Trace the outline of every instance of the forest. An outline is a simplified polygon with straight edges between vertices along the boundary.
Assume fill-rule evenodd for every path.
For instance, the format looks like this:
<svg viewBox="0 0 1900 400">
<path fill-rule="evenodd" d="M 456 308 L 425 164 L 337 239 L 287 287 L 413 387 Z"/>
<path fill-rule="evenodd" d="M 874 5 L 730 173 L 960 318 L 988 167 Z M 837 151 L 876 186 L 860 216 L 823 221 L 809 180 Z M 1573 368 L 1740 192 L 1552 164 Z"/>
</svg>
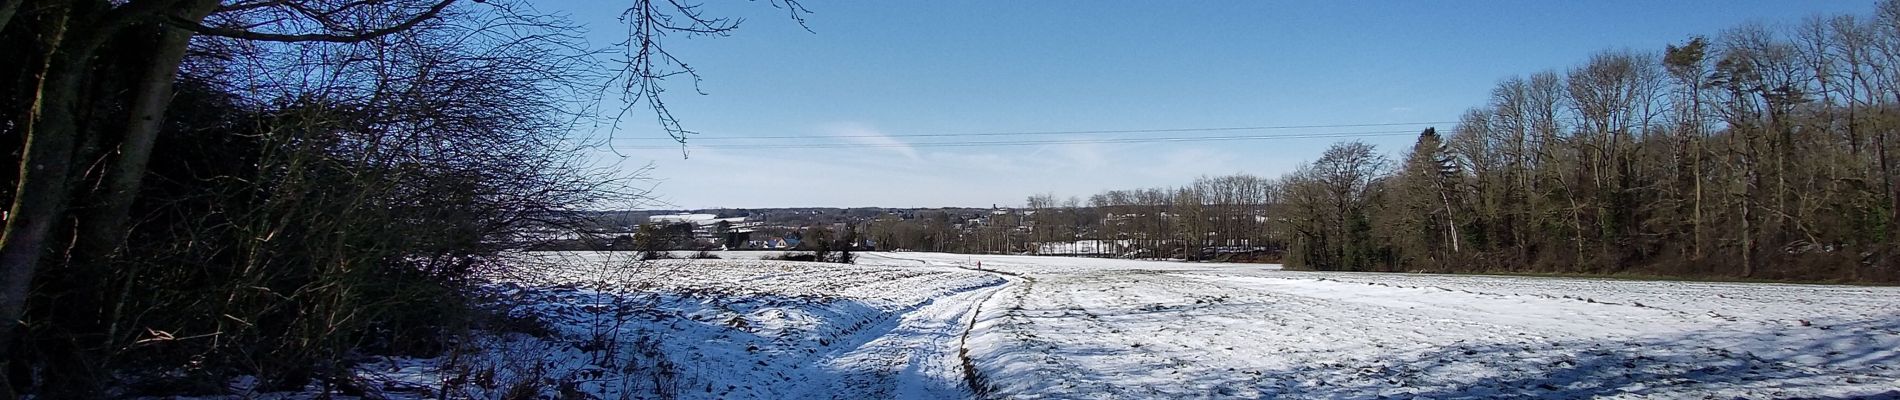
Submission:
<svg viewBox="0 0 1900 400">
<path fill-rule="evenodd" d="M 1491 101 L 1468 110 L 1450 132 L 1425 131 L 1398 160 L 1388 159 L 1364 143 L 1339 143 L 1311 163 L 1278 181 L 1292 266 L 1336 270 L 1559 273 L 1890 282 L 1897 280 L 1900 189 L 1893 152 L 1900 116 L 1900 2 L 1882 2 L 1871 16 L 1814 16 L 1786 28 L 1752 23 L 1652 50 L 1607 50 L 1590 56 L 1579 65 L 1503 79 L 1492 90 Z"/>
</svg>

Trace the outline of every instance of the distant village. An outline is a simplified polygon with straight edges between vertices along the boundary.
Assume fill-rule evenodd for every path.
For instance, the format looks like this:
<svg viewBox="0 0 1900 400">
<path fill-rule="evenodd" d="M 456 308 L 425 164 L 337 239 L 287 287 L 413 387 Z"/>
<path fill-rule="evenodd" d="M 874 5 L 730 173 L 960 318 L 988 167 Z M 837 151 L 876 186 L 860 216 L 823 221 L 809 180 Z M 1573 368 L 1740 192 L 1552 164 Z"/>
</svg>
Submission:
<svg viewBox="0 0 1900 400">
<path fill-rule="evenodd" d="M 595 212 L 589 215 L 586 228 L 562 234 L 543 249 L 566 250 L 737 250 L 780 251 L 808 250 L 814 239 L 835 243 L 848 242 L 854 251 L 927 251 L 982 254 L 1023 254 L 1137 258 L 1218 259 L 1230 261 L 1277 260 L 1280 247 L 1261 210 L 1238 210 L 1228 213 L 1207 213 L 1196 223 L 1182 223 L 1180 213 L 1168 210 L 1089 207 L 1059 207 L 1037 208 L 992 207 L 988 208 L 794 208 L 673 210 Z"/>
<path fill-rule="evenodd" d="M 961 222 L 960 226 L 991 226 L 996 216 L 1020 215 L 1023 211 L 1007 208 L 773 208 L 769 209 L 731 209 L 598 212 L 591 216 L 593 224 L 588 229 L 563 235 L 566 239 L 600 238 L 612 243 L 626 244 L 636 242 L 644 235 L 655 235 L 668 250 L 798 250 L 806 237 L 816 231 L 841 234 L 848 231 L 859 231 L 856 248 L 864 250 L 890 249 L 887 244 L 882 249 L 878 240 L 865 232 L 881 221 L 915 220 L 921 215 L 946 216 Z M 1031 229 L 1024 224 L 1023 231 Z"/>
</svg>

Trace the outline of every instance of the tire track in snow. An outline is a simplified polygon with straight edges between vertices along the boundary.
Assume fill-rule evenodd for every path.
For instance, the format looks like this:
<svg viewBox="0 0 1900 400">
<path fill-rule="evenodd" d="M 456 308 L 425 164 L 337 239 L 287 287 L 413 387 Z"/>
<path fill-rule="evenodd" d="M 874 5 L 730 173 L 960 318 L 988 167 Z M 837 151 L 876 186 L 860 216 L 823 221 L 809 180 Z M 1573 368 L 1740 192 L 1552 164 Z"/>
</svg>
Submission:
<svg viewBox="0 0 1900 400">
<path fill-rule="evenodd" d="M 856 396 L 915 399 L 920 398 L 951 398 L 945 387 L 931 383 L 946 383 L 940 377 L 957 384 L 957 399 L 969 394 L 979 398 L 987 398 L 986 380 L 974 366 L 969 356 L 968 342 L 971 331 L 979 319 L 984 304 L 1019 281 L 1035 279 L 1014 273 L 975 269 L 955 263 L 934 264 L 930 261 L 876 254 L 867 254 L 875 258 L 912 262 L 935 268 L 957 268 L 998 278 L 996 282 L 978 287 L 961 289 L 939 295 L 917 305 L 900 311 L 881 325 L 892 326 L 879 336 L 823 355 L 814 365 L 855 369 L 854 373 L 846 374 L 838 383 L 854 389 L 847 391 Z M 802 391 L 816 396 L 827 392 L 822 388 Z M 805 382 L 810 385 L 826 382 Z"/>
<path fill-rule="evenodd" d="M 990 388 L 986 378 L 978 370 L 969 354 L 969 337 L 981 315 L 982 305 L 988 302 L 1004 288 L 993 291 L 974 303 L 969 314 L 968 322 L 964 324 L 963 331 L 959 334 L 957 356 L 960 364 L 965 385 L 975 398 L 981 399 L 989 397 Z M 1033 285 L 1034 279 L 1013 273 L 998 271 L 984 271 L 963 265 L 954 265 L 963 269 L 1007 276 L 1009 281 L 1004 283 L 1005 288 L 1018 279 L 1026 280 L 1029 285 Z M 886 254 L 866 254 L 875 257 L 896 260 L 916 262 L 928 267 L 932 265 L 929 261 L 917 259 L 893 256 Z"/>
<path fill-rule="evenodd" d="M 848 399 L 871 397 L 932 398 L 961 398 L 962 390 L 941 384 L 958 382 L 955 359 L 949 359 L 954 339 L 962 335 L 962 315 L 970 312 L 971 299 L 986 298 L 1008 282 L 1000 279 L 986 284 L 958 288 L 889 314 L 888 318 L 865 327 L 839 340 L 831 350 L 814 357 L 808 377 L 828 376 L 822 371 L 835 371 L 839 376 L 833 379 L 806 379 L 799 382 L 800 387 L 787 393 L 802 393 L 801 398 L 819 398 L 826 397 Z M 850 390 L 840 390 L 836 385 Z"/>
<path fill-rule="evenodd" d="M 973 398 L 982 399 L 991 398 L 992 387 L 989 381 L 975 364 L 970 354 L 969 339 L 982 315 L 982 306 L 992 300 L 996 294 L 1000 293 L 1021 281 L 1023 286 L 1020 290 L 1026 291 L 1034 286 L 1036 279 L 1030 276 L 1005 271 L 978 269 L 971 265 L 951 262 L 952 266 L 967 270 L 1004 276 L 1007 281 L 999 288 L 987 294 L 973 304 L 969 313 L 969 317 L 959 337 L 957 355 L 962 371 L 964 383 L 971 393 Z M 894 256 L 886 254 L 871 254 L 871 256 L 889 259 L 916 262 L 926 266 L 932 266 L 931 261 Z"/>
<path fill-rule="evenodd" d="M 975 399 L 986 399 L 991 397 L 991 386 L 987 379 L 976 366 L 969 354 L 969 337 L 981 315 L 982 306 L 990 301 L 996 294 L 1002 292 L 1000 288 L 986 295 L 972 306 L 969 319 L 959 337 L 958 350 L 957 355 L 959 360 L 966 385 Z M 966 269 L 1006 276 L 1009 281 L 1003 285 L 1013 285 L 1017 279 L 1027 282 L 1023 285 L 1032 287 L 1035 283 L 1035 278 L 1013 273 L 1000 271 L 984 271 L 971 268 Z M 927 261 L 917 260 L 927 265 Z"/>
</svg>

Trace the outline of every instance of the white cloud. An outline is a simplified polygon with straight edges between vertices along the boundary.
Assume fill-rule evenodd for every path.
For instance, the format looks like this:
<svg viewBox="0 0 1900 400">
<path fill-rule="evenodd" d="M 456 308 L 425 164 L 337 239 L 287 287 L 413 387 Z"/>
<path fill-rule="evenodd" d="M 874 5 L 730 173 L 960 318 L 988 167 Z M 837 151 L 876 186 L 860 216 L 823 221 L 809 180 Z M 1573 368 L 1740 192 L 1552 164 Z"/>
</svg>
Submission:
<svg viewBox="0 0 1900 400">
<path fill-rule="evenodd" d="M 1093 171 L 1109 166 L 1109 161 L 1104 148 L 1099 144 L 1074 144 L 1076 145 L 1057 146 L 1056 153 L 1064 158 L 1075 169 L 1083 171 Z"/>
<path fill-rule="evenodd" d="M 836 137 L 850 143 L 874 146 L 879 149 L 888 150 L 907 157 L 914 161 L 920 161 L 921 159 L 916 149 L 907 143 L 885 134 L 869 124 L 860 122 L 840 122 L 826 125 L 822 130 L 828 135 Z"/>
<path fill-rule="evenodd" d="M 1026 171 L 1029 167 L 1021 164 L 1017 159 L 992 152 L 974 153 L 944 152 L 932 152 L 927 155 L 932 165 L 948 168 L 958 168 L 991 173 L 1014 173 Z"/>
<path fill-rule="evenodd" d="M 1151 177 L 1160 178 L 1174 178 L 1179 181 L 1167 185 L 1182 185 L 1201 175 L 1216 175 L 1235 172 L 1239 164 L 1235 155 L 1226 151 L 1202 147 L 1183 147 L 1155 155 L 1156 160 L 1152 161 L 1148 168 L 1143 168 L 1140 172 Z"/>
<path fill-rule="evenodd" d="M 1027 148 L 1023 147 L 916 149 L 908 147 L 835 149 L 694 149 L 691 159 L 681 159 L 676 150 L 643 150 L 630 156 L 637 160 L 654 160 L 653 176 L 661 180 L 654 194 L 678 207 L 888 206 L 978 206 L 1020 204 L 1025 195 L 1048 192 L 1085 198 L 1102 190 L 1184 185 L 1198 176 L 1247 172 L 1273 177 L 1305 157 L 1261 157 L 1271 151 L 1199 144 L 1075 144 Z M 888 136 L 866 134 L 877 130 L 861 125 L 841 124 L 830 130 L 813 130 L 813 134 L 853 135 L 871 139 Z"/>
</svg>

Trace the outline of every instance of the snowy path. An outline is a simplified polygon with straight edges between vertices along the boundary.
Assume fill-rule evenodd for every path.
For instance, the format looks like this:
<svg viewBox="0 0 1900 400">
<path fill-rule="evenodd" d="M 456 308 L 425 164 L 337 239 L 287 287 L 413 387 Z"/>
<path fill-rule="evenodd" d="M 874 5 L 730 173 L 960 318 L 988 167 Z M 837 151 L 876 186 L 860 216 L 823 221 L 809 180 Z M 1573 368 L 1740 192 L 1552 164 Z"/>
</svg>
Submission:
<svg viewBox="0 0 1900 400">
<path fill-rule="evenodd" d="M 998 256 L 898 253 L 867 258 L 893 265 L 982 266 L 1018 276 L 985 303 L 970 342 L 970 355 L 987 385 L 986 395 L 999 398 L 1354 398 L 1627 397 L 1631 398 L 1867 396 L 1900 397 L 1900 337 L 1900 289 L 1833 286 L 1649 282 L 1498 277 L 1280 272 L 1251 266 Z"/>
<path fill-rule="evenodd" d="M 736 259 L 636 262 L 614 253 L 546 253 L 523 259 L 535 272 L 491 286 L 515 315 L 545 326 L 546 332 L 501 335 L 474 346 L 483 351 L 460 363 L 447 359 L 388 359 L 360 366 L 359 371 L 401 391 L 380 392 L 376 397 L 408 399 L 439 398 L 498 398 L 522 382 L 547 398 L 568 398 L 582 392 L 590 398 L 787 399 L 964 399 L 972 397 L 961 356 L 962 341 L 978 304 L 1006 285 L 999 276 L 949 267 L 852 265 Z M 485 377 L 467 384 L 467 376 Z"/>
<path fill-rule="evenodd" d="M 817 364 L 821 368 L 832 372 L 839 378 L 834 381 L 812 381 L 800 382 L 805 387 L 789 393 L 805 393 L 801 398 L 841 398 L 964 399 L 971 395 L 964 382 L 962 361 L 959 357 L 963 335 L 977 303 L 999 289 L 999 285 L 965 291 L 934 299 L 873 330 L 883 334 L 859 346 L 829 357 Z"/>
</svg>

